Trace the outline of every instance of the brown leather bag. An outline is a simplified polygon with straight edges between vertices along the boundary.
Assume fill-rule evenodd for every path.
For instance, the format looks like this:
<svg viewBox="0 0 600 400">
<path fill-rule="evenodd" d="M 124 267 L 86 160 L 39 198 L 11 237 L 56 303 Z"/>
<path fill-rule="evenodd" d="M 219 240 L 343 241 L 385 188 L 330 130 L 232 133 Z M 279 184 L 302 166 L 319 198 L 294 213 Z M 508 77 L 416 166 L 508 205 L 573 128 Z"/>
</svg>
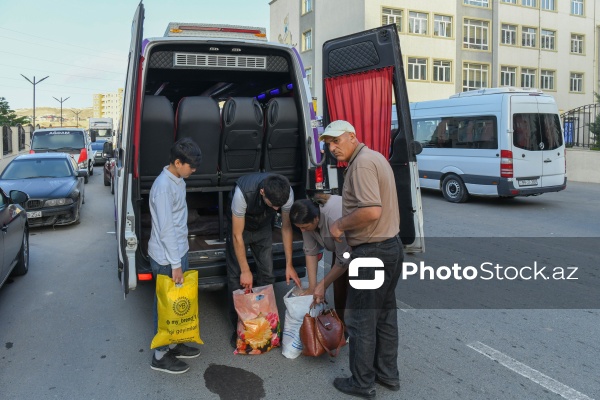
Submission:
<svg viewBox="0 0 600 400">
<path fill-rule="evenodd" d="M 308 356 L 318 357 L 326 352 L 333 357 L 337 356 L 341 347 L 345 344 L 344 329 L 344 325 L 338 316 L 335 310 L 331 309 L 322 310 L 315 318 L 311 316 L 310 311 L 305 316 L 300 331 L 300 336 L 303 346 L 302 354 Z"/>
</svg>

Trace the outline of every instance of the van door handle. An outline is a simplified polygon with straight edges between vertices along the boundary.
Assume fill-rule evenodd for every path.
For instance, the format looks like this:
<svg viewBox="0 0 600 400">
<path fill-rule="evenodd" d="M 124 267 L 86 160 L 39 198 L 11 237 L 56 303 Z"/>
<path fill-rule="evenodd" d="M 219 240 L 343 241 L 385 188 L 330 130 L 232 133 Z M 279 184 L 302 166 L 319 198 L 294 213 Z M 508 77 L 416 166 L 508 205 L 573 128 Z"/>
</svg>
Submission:
<svg viewBox="0 0 600 400">
<path fill-rule="evenodd" d="M 548 158 L 544 160 L 544 163 L 548 163 L 553 161 L 549 158 Z"/>
</svg>

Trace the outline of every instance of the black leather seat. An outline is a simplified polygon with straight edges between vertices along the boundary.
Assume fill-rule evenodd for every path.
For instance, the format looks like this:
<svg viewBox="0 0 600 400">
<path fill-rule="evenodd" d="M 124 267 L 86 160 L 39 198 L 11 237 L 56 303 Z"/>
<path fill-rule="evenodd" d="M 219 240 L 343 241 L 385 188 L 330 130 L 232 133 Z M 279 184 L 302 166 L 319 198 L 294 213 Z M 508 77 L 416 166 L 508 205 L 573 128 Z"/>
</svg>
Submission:
<svg viewBox="0 0 600 400">
<path fill-rule="evenodd" d="M 222 126 L 220 164 L 221 175 L 220 186 L 226 186 L 233 185 L 238 178 L 248 173 L 259 172 L 261 159 L 261 151 L 263 139 L 263 114 L 261 106 L 256 99 L 249 97 L 242 98 L 231 98 L 227 100 L 223 108 L 222 117 Z"/>
<path fill-rule="evenodd" d="M 272 172 L 280 174 L 286 177 L 292 184 L 300 181 L 302 172 L 302 161 L 299 149 L 301 145 L 298 120 L 298 112 L 293 98 L 275 98 L 268 101 L 266 116 L 266 125 L 264 153 L 264 170 L 267 172 Z"/>
<path fill-rule="evenodd" d="M 169 100 L 163 96 L 158 96 L 146 95 L 144 99 L 141 123 L 140 138 L 139 163 L 140 185 L 142 189 L 150 189 L 154 181 L 165 166 L 169 165 L 170 149 L 175 140 L 175 121 L 173 108 Z"/>
<path fill-rule="evenodd" d="M 183 98 L 179 103 L 176 115 L 176 140 L 186 137 L 190 137 L 199 145 L 202 155 L 202 161 L 194 173 L 186 181 L 188 187 L 206 187 L 218 185 L 219 152 L 221 131 L 220 120 L 220 113 L 218 103 L 209 97 L 199 96 Z"/>
</svg>

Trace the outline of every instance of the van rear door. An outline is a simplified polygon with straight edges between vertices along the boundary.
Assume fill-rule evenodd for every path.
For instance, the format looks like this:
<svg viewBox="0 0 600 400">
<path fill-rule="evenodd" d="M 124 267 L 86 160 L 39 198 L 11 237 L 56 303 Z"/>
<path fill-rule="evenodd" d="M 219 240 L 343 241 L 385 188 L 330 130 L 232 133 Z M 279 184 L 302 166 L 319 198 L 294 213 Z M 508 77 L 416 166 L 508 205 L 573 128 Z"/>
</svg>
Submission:
<svg viewBox="0 0 600 400">
<path fill-rule="evenodd" d="M 133 140 L 139 95 L 138 79 L 143 35 L 144 5 L 140 2 L 134 15 L 133 22 L 125 89 L 123 99 L 122 125 L 121 130 L 122 134 L 115 167 L 115 201 L 116 213 L 119 273 L 125 297 L 129 291 L 135 289 L 137 284 L 135 255 L 138 243 L 135 233 L 133 206 L 132 208 L 130 181 L 132 172 L 131 168 L 133 155 Z"/>
<path fill-rule="evenodd" d="M 410 111 L 398 33 L 395 25 L 389 25 L 327 41 L 323 46 L 323 126 L 327 125 L 332 121 L 328 109 L 326 81 L 329 78 L 339 78 L 360 73 L 373 75 L 374 71 L 392 67 L 392 94 L 396 101 L 396 108 L 398 119 L 398 131 L 390 137 L 389 143 L 383 143 L 391 150 L 389 160 L 395 176 L 401 222 L 400 233 L 405 249 L 409 252 L 424 252 L 424 240 L 422 210 L 417 163 L 412 130 Z M 362 113 L 365 100 L 358 91 L 354 92 L 356 85 L 351 85 L 348 96 L 336 100 L 344 101 L 344 115 L 337 115 L 337 119 L 345 119 L 352 120 L 353 113 Z M 378 115 L 367 115 L 366 118 L 385 118 L 384 125 L 391 126 L 391 108 L 387 108 Z M 375 86 L 380 85 L 388 80 L 373 82 Z"/>
<path fill-rule="evenodd" d="M 543 96 L 538 98 L 538 109 L 540 114 L 542 135 L 542 160 L 543 158 L 541 187 L 558 186 L 564 185 L 564 180 L 566 171 L 565 162 L 565 150 L 560 120 L 556 104 L 552 98 Z"/>
<path fill-rule="evenodd" d="M 539 117 L 538 100 L 539 96 L 524 95 L 512 95 L 510 101 L 511 109 L 509 125 L 513 127 L 513 140 L 512 145 L 514 185 L 516 189 L 525 189 L 539 187 L 541 186 L 541 177 L 543 173 L 542 167 L 543 163 L 543 155 L 540 149 Z"/>
</svg>

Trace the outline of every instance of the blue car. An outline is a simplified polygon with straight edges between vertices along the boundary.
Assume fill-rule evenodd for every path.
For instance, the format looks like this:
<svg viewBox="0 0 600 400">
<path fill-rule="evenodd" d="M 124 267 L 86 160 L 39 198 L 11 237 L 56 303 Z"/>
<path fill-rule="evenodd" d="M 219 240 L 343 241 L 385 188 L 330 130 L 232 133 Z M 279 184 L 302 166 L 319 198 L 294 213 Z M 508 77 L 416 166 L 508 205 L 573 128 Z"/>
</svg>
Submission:
<svg viewBox="0 0 600 400">
<path fill-rule="evenodd" d="M 94 165 L 104 165 L 107 160 L 108 159 L 102 156 L 103 149 L 104 143 L 108 140 L 104 139 L 101 139 L 97 138 L 95 143 L 94 141 L 91 146 L 92 150 L 96 151 L 96 153 L 94 159 Z"/>
<path fill-rule="evenodd" d="M 6 191 L 19 190 L 26 193 L 29 197 L 24 205 L 30 227 L 76 224 L 80 222 L 80 209 L 84 201 L 84 179 L 87 174 L 85 169 L 79 169 L 75 160 L 66 153 L 36 153 L 17 156 L 6 167 L 0 176 L 0 186 Z"/>
<path fill-rule="evenodd" d="M 26 203 L 29 199 L 26 193 L 16 190 L 4 191 L 0 184 L 0 224 L 2 232 L 0 235 L 0 263 L 0 288 L 10 276 L 24 275 L 28 272 L 29 264 L 29 235 L 28 222 L 25 211 L 21 204 Z"/>
</svg>

